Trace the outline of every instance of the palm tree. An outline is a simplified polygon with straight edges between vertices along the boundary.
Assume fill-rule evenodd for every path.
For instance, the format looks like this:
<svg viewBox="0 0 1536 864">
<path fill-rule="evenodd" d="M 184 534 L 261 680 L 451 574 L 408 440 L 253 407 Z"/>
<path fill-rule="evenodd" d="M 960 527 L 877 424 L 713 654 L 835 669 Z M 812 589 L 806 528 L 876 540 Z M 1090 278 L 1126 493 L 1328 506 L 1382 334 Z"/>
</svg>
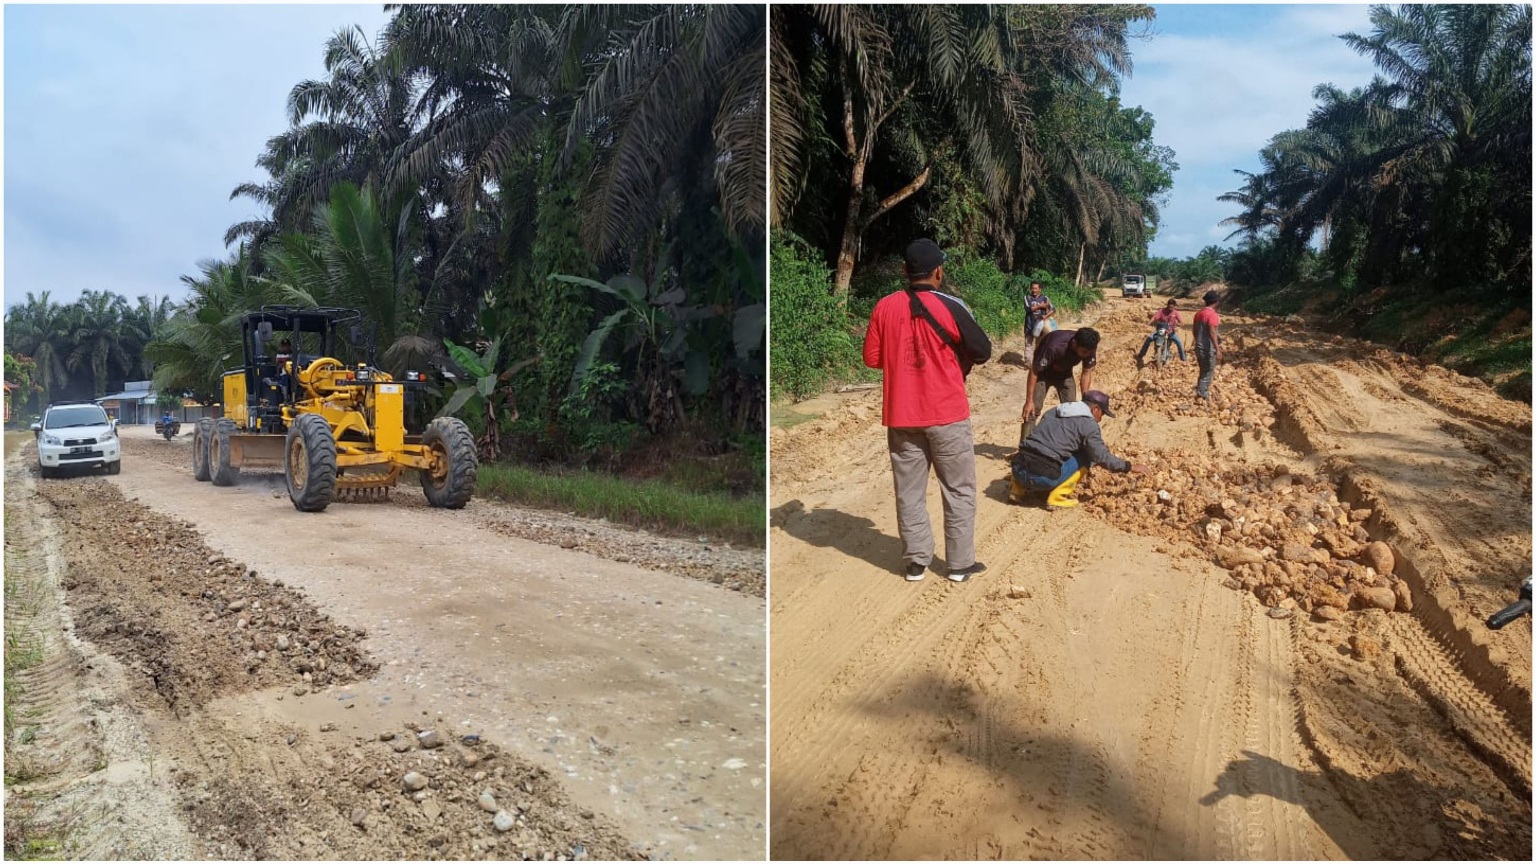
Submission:
<svg viewBox="0 0 1536 864">
<path fill-rule="evenodd" d="M 74 351 L 68 308 L 53 302 L 48 291 L 43 291 L 39 297 L 29 291 L 22 303 L 7 310 L 5 321 L 5 340 L 8 351 L 32 358 L 36 366 L 35 379 L 39 409 L 50 401 L 54 392 L 67 386 L 69 379 L 67 360 Z"/>
<path fill-rule="evenodd" d="M 588 246 L 601 255 L 610 255 L 625 241 L 633 242 L 683 193 L 675 187 L 697 182 L 712 187 L 727 229 L 737 236 L 761 236 L 766 218 L 762 179 L 767 167 L 766 102 L 763 97 L 766 17 L 761 5 L 574 5 L 566 20 L 567 42 L 589 69 L 567 125 L 565 151 L 569 157 L 584 141 L 596 141 L 596 163 L 583 200 L 596 216 L 585 223 Z M 592 34 L 606 34 L 600 42 Z"/>
<path fill-rule="evenodd" d="M 1026 218 L 1030 201 L 1052 180 L 1067 184 L 1081 231 L 1099 221 L 1095 213 L 1127 210 L 1110 206 L 1100 175 L 1085 173 L 1091 159 L 1069 158 L 1050 160 L 1046 153 L 1052 144 L 1035 129 L 1040 110 L 1060 88 L 1109 89 L 1130 67 L 1125 41 L 1129 23 L 1151 17 L 1150 7 L 828 6 L 775 8 L 771 50 L 775 59 L 772 93 L 776 149 L 772 182 L 775 219 L 784 220 L 802 188 L 798 180 L 819 157 L 816 142 L 830 137 L 840 150 L 836 175 L 846 189 L 836 247 L 834 292 L 845 298 L 868 226 L 926 187 L 939 160 L 951 152 L 984 191 L 1001 236 Z M 877 193 L 869 187 L 873 170 L 888 163 L 901 165 L 892 188 Z"/>
<path fill-rule="evenodd" d="M 128 352 L 123 325 L 124 314 L 128 307 L 125 298 L 108 292 L 87 290 L 72 308 L 68 318 L 70 324 L 73 349 L 65 360 L 66 367 L 72 372 L 85 368 L 90 370 L 94 397 L 106 395 L 109 372 L 126 373 L 136 365 Z"/>
<path fill-rule="evenodd" d="M 394 372 L 420 365 L 434 352 L 435 340 L 420 336 L 414 298 L 415 276 L 412 261 L 415 240 L 406 222 L 391 231 L 373 194 L 344 181 L 333 186 L 329 202 L 314 209 L 311 235 L 287 233 L 265 254 L 270 276 L 264 280 L 283 302 L 312 307 L 358 308 L 368 326 L 377 327 L 376 338 L 385 348 L 383 363 Z"/>
<path fill-rule="evenodd" d="M 145 358 L 154 365 L 153 381 L 159 392 L 191 391 L 203 402 L 220 401 L 222 392 L 222 376 L 226 369 L 242 361 L 240 316 L 277 299 L 266 284 L 252 275 L 252 263 L 244 247 L 224 261 L 205 260 L 199 263 L 199 275 L 180 277 L 191 293 L 143 350 Z"/>
</svg>

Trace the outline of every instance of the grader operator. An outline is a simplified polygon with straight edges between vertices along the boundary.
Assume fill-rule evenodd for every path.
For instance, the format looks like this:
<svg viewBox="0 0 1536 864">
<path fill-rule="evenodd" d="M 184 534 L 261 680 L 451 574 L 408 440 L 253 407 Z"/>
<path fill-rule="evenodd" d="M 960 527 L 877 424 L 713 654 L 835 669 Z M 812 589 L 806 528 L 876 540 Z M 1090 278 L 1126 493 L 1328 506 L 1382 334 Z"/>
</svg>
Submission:
<svg viewBox="0 0 1536 864">
<path fill-rule="evenodd" d="M 224 418 L 199 420 L 193 433 L 193 477 L 220 486 L 234 485 L 243 469 L 283 469 L 290 500 L 299 511 L 321 512 L 334 500 L 386 497 L 405 469 L 417 470 L 428 502 L 437 507 L 461 509 L 472 497 L 478 465 L 474 441 L 463 421 L 453 417 L 436 417 L 419 436 L 405 433 L 406 392 L 424 387 L 425 375 L 408 370 L 399 381 L 365 360 L 350 365 L 337 357 L 342 354 L 373 354 L 371 344 L 364 353 L 359 311 L 346 309 L 266 306 L 241 318 L 243 367 L 224 372 Z M 347 346 L 340 337 L 343 325 L 350 325 Z"/>
</svg>

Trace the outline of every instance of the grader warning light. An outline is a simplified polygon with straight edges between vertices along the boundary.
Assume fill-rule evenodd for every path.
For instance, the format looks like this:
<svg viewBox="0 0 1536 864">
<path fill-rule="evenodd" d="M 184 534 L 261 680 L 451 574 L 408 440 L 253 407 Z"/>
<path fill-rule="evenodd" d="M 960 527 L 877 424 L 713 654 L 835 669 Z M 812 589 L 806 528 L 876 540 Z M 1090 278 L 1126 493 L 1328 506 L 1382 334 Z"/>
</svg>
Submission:
<svg viewBox="0 0 1536 864">
<path fill-rule="evenodd" d="M 472 498 L 478 465 L 474 441 L 463 421 L 449 417 L 434 419 L 420 435 L 406 435 L 404 419 L 407 396 L 424 385 L 425 376 L 410 372 L 400 382 L 363 360 L 352 367 L 336 358 L 339 354 L 363 351 L 359 312 L 347 309 L 267 306 L 242 318 L 243 367 L 224 373 L 225 418 L 199 421 L 193 433 L 193 475 L 221 486 L 234 484 L 243 469 L 283 469 L 289 496 L 297 510 L 322 511 L 333 501 L 387 497 L 405 469 L 417 470 L 428 502 L 433 506 L 460 509 Z M 343 324 L 350 324 L 350 346 L 336 338 Z"/>
</svg>

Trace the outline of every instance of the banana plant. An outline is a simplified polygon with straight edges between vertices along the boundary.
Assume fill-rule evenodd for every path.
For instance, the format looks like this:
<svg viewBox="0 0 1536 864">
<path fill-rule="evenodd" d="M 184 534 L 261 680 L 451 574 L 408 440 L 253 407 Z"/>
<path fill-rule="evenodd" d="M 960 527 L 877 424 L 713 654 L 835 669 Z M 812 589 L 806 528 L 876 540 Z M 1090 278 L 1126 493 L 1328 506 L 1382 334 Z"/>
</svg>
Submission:
<svg viewBox="0 0 1536 864">
<path fill-rule="evenodd" d="M 500 456 L 499 419 L 505 413 L 510 423 L 520 419 L 514 389 L 509 382 L 515 374 L 540 359 L 536 356 L 519 361 L 506 369 L 498 372 L 501 337 L 491 341 L 483 353 L 478 354 L 469 348 L 444 339 L 445 346 L 451 358 L 470 380 L 458 380 L 454 392 L 437 416 L 453 415 L 470 405 L 479 407 L 485 418 L 485 430 L 477 440 L 481 458 L 491 462 Z"/>
<path fill-rule="evenodd" d="M 638 382 L 647 416 L 647 424 L 654 432 L 681 419 L 683 410 L 678 384 L 691 396 L 707 392 L 710 375 L 710 358 L 707 352 L 688 346 L 689 324 L 717 314 L 711 306 L 685 305 L 686 293 L 682 287 L 666 289 L 663 270 L 651 284 L 631 274 L 616 275 L 605 283 L 577 276 L 553 273 L 549 279 L 587 287 L 620 299 L 622 307 L 604 318 L 585 340 L 571 375 L 568 394 L 577 392 L 592 363 L 615 330 L 625 334 L 624 350 L 637 358 Z"/>
</svg>

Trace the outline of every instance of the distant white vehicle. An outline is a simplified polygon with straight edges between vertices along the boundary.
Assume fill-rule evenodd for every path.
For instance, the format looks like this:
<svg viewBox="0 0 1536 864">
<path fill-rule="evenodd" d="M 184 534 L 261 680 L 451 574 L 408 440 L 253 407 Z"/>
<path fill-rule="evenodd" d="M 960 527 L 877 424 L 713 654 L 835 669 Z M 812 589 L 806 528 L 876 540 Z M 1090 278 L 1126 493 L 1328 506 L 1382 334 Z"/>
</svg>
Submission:
<svg viewBox="0 0 1536 864">
<path fill-rule="evenodd" d="M 1122 297 L 1150 297 L 1150 291 L 1144 276 L 1137 274 L 1130 274 L 1122 276 Z"/>
</svg>

